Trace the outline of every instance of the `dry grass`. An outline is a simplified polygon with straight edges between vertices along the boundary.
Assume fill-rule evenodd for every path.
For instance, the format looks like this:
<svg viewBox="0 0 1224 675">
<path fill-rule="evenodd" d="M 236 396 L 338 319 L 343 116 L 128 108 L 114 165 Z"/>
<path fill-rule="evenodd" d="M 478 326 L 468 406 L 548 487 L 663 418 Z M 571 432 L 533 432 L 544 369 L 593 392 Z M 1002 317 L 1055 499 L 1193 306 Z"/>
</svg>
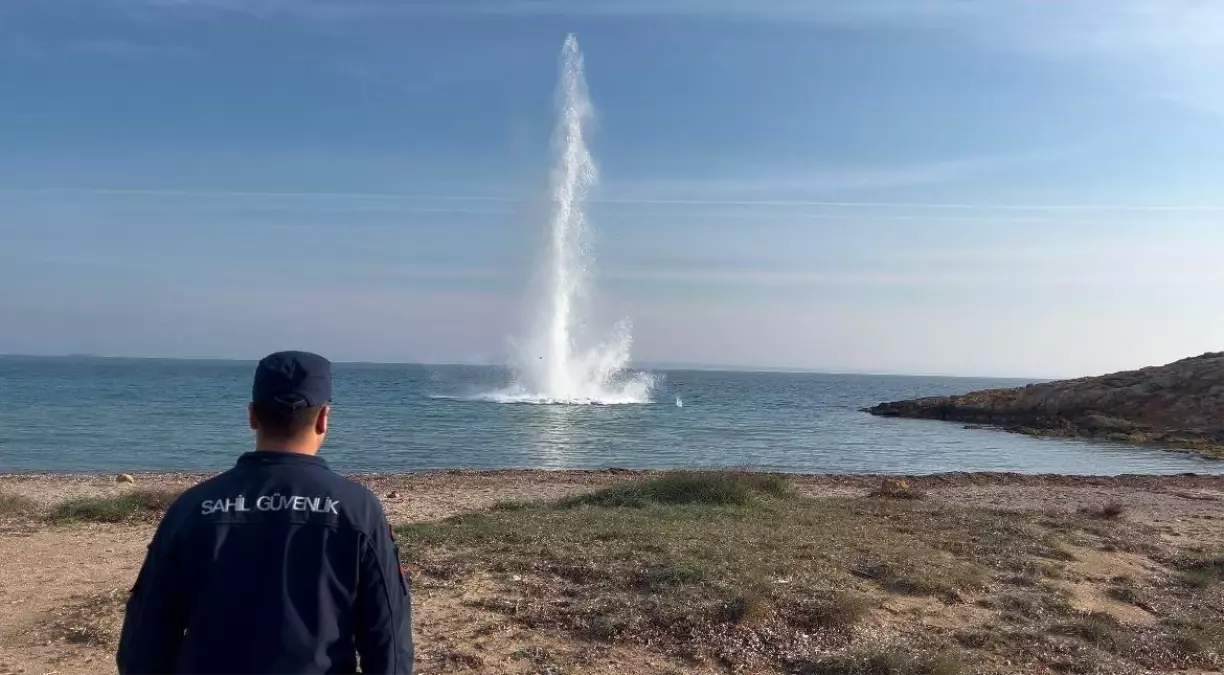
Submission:
<svg viewBox="0 0 1224 675">
<path fill-rule="evenodd" d="M 107 648 L 114 648 L 117 644 L 124 609 L 128 594 L 119 590 L 75 598 L 71 604 L 53 611 L 38 628 L 40 634 L 48 640 L 73 644 Z"/>
<path fill-rule="evenodd" d="M 181 493 L 172 490 L 137 489 L 112 497 L 86 498 L 67 501 L 55 507 L 51 514 L 51 521 L 61 523 L 70 522 L 119 523 L 158 519 Z"/>
<path fill-rule="evenodd" d="M 1083 650 L 1120 654 L 1118 663 L 1155 663 L 1166 654 L 1149 651 L 1150 637 L 1101 615 L 1076 613 L 1066 591 L 1047 580 L 1068 575 L 1069 546 L 1156 540 L 1157 534 L 1125 521 L 1106 521 L 1082 513 L 1054 519 L 915 499 L 800 498 L 775 475 L 671 474 L 552 503 L 514 503 L 437 522 L 400 527 L 397 533 L 419 585 L 451 587 L 479 579 L 480 593 L 468 598 L 472 605 L 504 616 L 533 630 L 557 632 L 595 643 L 645 645 L 670 657 L 715 663 L 726 668 L 789 668 L 788 672 L 890 674 L 981 672 L 975 667 L 1005 658 L 1037 664 L 1093 662 Z M 911 622 L 898 621 L 883 634 L 866 628 L 888 620 L 880 606 L 896 596 L 928 596 L 953 606 L 973 601 L 996 622 L 960 632 L 956 646 L 898 647 L 893 638 L 929 638 L 931 634 Z M 1207 663 L 1212 657 L 1178 651 L 1177 659 Z"/>
<path fill-rule="evenodd" d="M 396 527 L 416 587 L 422 667 L 430 672 L 574 675 L 614 666 L 624 672 L 783 672 L 810 675 L 986 675 L 1056 673 L 1216 672 L 1224 668 L 1224 559 L 1217 540 L 1171 541 L 1145 512 L 1139 499 L 1129 518 L 1105 516 L 1104 509 L 1015 512 L 951 503 L 943 486 L 924 499 L 888 496 L 805 498 L 782 477 L 741 473 L 673 473 L 555 502 L 510 501 L 445 520 Z M 30 644 L 62 644 L 63 650 L 112 650 L 122 608 L 115 597 L 80 595 L 60 609 L 41 609 Z M 175 493 L 149 495 L 125 487 L 121 503 L 107 499 L 105 508 L 73 501 L 70 521 L 144 524 L 156 518 Z M 56 528 L 51 532 L 78 537 L 96 533 L 122 538 L 125 528 Z M 32 523 L 45 522 L 47 509 L 38 509 Z M 857 484 L 857 495 L 877 485 Z"/>
</svg>

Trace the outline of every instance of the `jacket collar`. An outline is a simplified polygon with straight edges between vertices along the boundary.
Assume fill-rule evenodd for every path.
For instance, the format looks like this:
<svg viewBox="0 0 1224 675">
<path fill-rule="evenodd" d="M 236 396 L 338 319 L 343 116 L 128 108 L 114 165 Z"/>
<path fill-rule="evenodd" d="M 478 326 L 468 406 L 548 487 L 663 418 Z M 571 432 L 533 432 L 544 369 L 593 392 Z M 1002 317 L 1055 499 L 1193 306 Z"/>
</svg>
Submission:
<svg viewBox="0 0 1224 675">
<path fill-rule="evenodd" d="M 238 465 L 257 465 L 288 464 L 311 465 L 329 468 L 326 460 L 321 457 L 286 451 L 266 450 L 258 450 L 242 454 L 237 461 Z"/>
</svg>

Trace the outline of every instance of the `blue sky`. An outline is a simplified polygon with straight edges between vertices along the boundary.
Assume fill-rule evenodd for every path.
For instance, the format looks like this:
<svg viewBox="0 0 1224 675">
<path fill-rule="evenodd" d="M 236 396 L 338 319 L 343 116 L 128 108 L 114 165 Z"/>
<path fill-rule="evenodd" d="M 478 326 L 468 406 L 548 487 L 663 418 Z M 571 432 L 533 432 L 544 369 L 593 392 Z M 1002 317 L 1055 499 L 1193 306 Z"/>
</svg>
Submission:
<svg viewBox="0 0 1224 675">
<path fill-rule="evenodd" d="M 598 263 L 589 328 L 597 335 L 622 316 L 633 321 L 636 360 L 881 372 L 1047 376 L 1086 374 L 1160 362 L 1223 347 L 1224 87 L 1224 4 L 1186 0 L 959 1 L 955 0 L 686 0 L 423 2 L 400 0 L 6 0 L 0 14 L 0 352 L 251 358 L 290 345 L 348 360 L 501 362 L 525 325 L 528 278 L 545 219 L 557 54 L 568 31 L 581 40 L 596 115 L 590 141 L 602 178 L 589 209 Z"/>
</svg>

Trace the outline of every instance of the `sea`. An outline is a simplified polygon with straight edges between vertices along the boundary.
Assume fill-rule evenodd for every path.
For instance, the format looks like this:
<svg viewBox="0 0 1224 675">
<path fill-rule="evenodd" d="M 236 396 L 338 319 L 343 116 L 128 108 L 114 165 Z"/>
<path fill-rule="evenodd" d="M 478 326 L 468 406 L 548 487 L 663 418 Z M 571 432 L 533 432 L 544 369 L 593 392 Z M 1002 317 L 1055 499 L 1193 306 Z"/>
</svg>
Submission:
<svg viewBox="0 0 1224 675">
<path fill-rule="evenodd" d="M 477 366 L 336 363 L 335 386 L 332 425 L 323 454 L 335 468 L 347 472 L 397 472 L 451 469 L 732 468 L 801 473 L 920 474 L 979 471 L 1097 475 L 1136 474 L 1221 473 L 1224 464 L 1191 455 L 1096 441 L 1036 438 L 944 422 L 876 418 L 859 409 L 879 402 L 1025 384 L 1022 380 L 686 370 L 657 370 L 649 403 L 618 405 L 545 405 L 499 402 L 493 394 L 509 386 L 513 374 L 503 368 Z M 219 471 L 252 446 L 246 411 L 254 362 L 231 361 L 85 358 L 0 357 L 0 472 Z"/>
</svg>

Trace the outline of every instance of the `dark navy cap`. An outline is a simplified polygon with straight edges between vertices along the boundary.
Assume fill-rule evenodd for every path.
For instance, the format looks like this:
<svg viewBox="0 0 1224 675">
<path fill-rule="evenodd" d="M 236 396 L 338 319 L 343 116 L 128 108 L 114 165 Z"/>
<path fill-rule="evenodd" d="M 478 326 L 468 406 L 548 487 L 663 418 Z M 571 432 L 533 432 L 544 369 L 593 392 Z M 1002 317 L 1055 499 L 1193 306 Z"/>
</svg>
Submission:
<svg viewBox="0 0 1224 675">
<path fill-rule="evenodd" d="M 254 377 L 252 401 L 261 405 L 288 411 L 323 405 L 330 402 L 332 394 L 331 363 L 323 357 L 313 353 L 297 351 L 286 351 L 272 354 L 261 360 L 257 366 Z"/>
</svg>

